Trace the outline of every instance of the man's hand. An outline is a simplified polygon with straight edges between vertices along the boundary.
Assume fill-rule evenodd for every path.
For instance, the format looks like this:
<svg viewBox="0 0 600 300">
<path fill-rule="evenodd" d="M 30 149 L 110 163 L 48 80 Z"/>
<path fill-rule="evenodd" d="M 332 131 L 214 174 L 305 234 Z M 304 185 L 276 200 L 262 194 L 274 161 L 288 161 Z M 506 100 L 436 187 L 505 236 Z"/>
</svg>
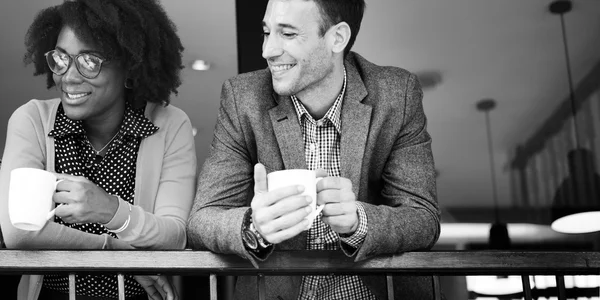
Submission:
<svg viewBox="0 0 600 300">
<path fill-rule="evenodd" d="M 154 300 L 179 300 L 178 295 L 174 287 L 171 283 L 166 276 L 157 275 L 155 276 L 138 275 L 133 277 L 144 289 L 148 295 L 149 299 Z"/>
<path fill-rule="evenodd" d="M 277 244 L 294 237 L 303 231 L 308 225 L 308 221 L 303 219 L 313 210 L 309 205 L 312 200 L 311 197 L 299 195 L 304 191 L 304 187 L 299 185 L 294 185 L 278 189 L 268 192 L 266 170 L 262 164 L 256 164 L 254 168 L 254 179 L 255 183 L 254 190 L 255 195 L 251 203 L 253 224 L 260 233 L 264 239 L 273 244 Z"/>
<path fill-rule="evenodd" d="M 84 177 L 65 174 L 56 174 L 58 180 L 62 180 L 57 184 L 57 188 L 53 198 L 54 202 L 65 204 L 56 208 L 56 215 L 68 223 L 107 223 L 112 219 L 118 208 L 119 203 L 117 197 L 110 195 L 105 191 L 94 183 Z"/>
<path fill-rule="evenodd" d="M 352 234 L 357 230 L 359 223 L 359 218 L 356 203 L 356 197 L 352 190 L 352 183 L 349 179 L 341 177 L 325 177 L 317 183 L 317 205 L 325 205 L 322 211 L 323 216 L 322 220 L 330 226 L 332 230 L 340 234 Z M 326 170 L 317 170 L 317 177 L 327 176 Z"/>
</svg>

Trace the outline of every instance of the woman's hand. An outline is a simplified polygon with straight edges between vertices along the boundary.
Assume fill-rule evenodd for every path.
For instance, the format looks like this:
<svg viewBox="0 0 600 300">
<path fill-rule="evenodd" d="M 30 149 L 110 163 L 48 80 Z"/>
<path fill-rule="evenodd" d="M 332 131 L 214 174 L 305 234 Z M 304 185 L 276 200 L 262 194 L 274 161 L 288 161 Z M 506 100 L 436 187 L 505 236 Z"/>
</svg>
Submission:
<svg viewBox="0 0 600 300">
<path fill-rule="evenodd" d="M 156 300 L 179 300 L 176 290 L 166 276 L 159 275 L 151 276 L 140 276 L 134 276 L 134 278 L 144 289 L 148 295 L 149 299 Z"/>
<path fill-rule="evenodd" d="M 53 199 L 56 203 L 63 204 L 56 208 L 55 214 L 67 223 L 99 223 L 106 224 L 112 219 L 117 210 L 119 205 L 118 198 L 109 194 L 94 183 L 84 177 L 65 174 L 56 174 L 59 181 Z"/>
</svg>

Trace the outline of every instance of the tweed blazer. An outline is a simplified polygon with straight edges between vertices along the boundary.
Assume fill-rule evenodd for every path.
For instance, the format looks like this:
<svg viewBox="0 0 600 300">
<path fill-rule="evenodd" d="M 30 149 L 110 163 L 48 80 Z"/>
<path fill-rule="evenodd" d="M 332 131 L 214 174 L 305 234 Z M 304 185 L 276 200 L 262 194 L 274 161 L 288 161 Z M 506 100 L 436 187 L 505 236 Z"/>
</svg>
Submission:
<svg viewBox="0 0 600 300">
<path fill-rule="evenodd" d="M 352 51 L 345 60 L 347 75 L 347 91 L 342 103 L 341 122 L 341 176 L 351 180 L 357 201 L 362 201 L 367 216 L 368 232 L 363 244 L 358 250 L 347 254 L 359 261 L 378 255 L 428 249 L 438 240 L 440 213 L 437 203 L 431 139 L 426 130 L 426 119 L 422 105 L 422 91 L 416 76 L 401 68 L 376 66 Z M 197 249 L 206 249 L 219 253 L 233 253 L 254 261 L 256 257 L 245 250 L 241 235 L 243 219 L 254 195 L 253 166 L 259 162 L 265 165 L 267 172 L 286 169 L 307 169 L 301 127 L 290 98 L 278 95 L 274 92 L 269 71 L 265 69 L 232 77 L 223 84 L 220 109 L 210 153 L 201 170 L 196 197 L 188 223 L 188 244 Z M 431 289 L 431 278 L 405 278 L 398 278 L 396 295 L 405 299 L 430 299 Z M 278 296 L 287 299 L 296 299 L 300 282 L 299 277 L 267 277 L 268 299 Z M 274 246 L 276 251 L 305 249 L 307 232 Z M 383 276 L 363 277 L 364 282 L 380 299 L 385 292 L 385 280 Z M 240 298 L 254 292 L 256 279 L 241 277 L 237 281 L 236 293 Z"/>
</svg>

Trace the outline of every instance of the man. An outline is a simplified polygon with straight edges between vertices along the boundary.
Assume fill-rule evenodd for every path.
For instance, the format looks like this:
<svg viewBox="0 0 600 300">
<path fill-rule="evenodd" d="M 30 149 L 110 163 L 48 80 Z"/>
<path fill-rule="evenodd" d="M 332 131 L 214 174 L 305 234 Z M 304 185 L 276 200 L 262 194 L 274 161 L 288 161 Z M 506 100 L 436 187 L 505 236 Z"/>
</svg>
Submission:
<svg viewBox="0 0 600 300">
<path fill-rule="evenodd" d="M 252 261 L 268 259 L 273 250 L 340 250 L 359 261 L 378 255 L 431 248 L 439 236 L 439 211 L 436 198 L 433 159 L 422 104 L 422 92 L 416 77 L 403 69 L 377 66 L 349 51 L 359 30 L 365 6 L 364 0 L 269 0 L 263 21 L 263 56 L 268 62 L 268 69 L 237 76 L 224 82 L 222 100 L 211 150 L 200 175 L 196 199 L 188 224 L 189 243 L 193 248 L 210 250 L 219 253 L 235 253 Z M 372 299 L 384 297 L 386 289 L 384 276 L 321 276 L 287 277 L 266 277 L 268 299 Z M 266 173 L 285 169 L 311 169 L 324 178 L 317 184 L 317 202 L 326 206 L 309 231 L 305 231 L 309 199 L 299 195 L 303 188 L 291 186 L 268 192 Z M 400 278 L 396 283 L 396 295 L 405 299 L 428 299 L 432 283 L 422 278 Z M 236 287 L 237 297 L 255 295 L 256 278 L 239 277 Z"/>
</svg>

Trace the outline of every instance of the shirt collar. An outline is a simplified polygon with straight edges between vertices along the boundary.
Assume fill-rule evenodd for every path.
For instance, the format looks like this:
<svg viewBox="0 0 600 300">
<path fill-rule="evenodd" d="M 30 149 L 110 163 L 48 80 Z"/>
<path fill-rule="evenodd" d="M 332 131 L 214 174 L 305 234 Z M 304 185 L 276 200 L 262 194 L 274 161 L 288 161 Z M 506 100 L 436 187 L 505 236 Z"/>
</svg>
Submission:
<svg viewBox="0 0 600 300">
<path fill-rule="evenodd" d="M 334 126 L 339 133 L 341 133 L 341 117 L 340 119 L 341 111 L 341 104 L 345 93 L 347 82 L 346 70 L 344 66 L 344 78 L 342 90 L 334 102 L 325 115 L 321 120 L 329 120 Z M 310 122 L 316 122 L 308 112 L 302 103 L 297 99 L 296 95 L 292 95 L 291 99 L 294 105 L 299 120 L 302 124 L 302 117 L 305 116 Z"/>
<path fill-rule="evenodd" d="M 126 106 L 123 122 L 120 129 L 123 135 L 145 138 L 155 133 L 159 128 L 154 125 L 149 119 L 144 116 L 144 107 L 136 109 L 133 109 L 128 103 Z M 61 137 L 69 135 L 75 135 L 86 134 L 81 120 L 72 120 L 65 115 L 62 104 L 59 104 L 53 129 L 49 132 L 48 136 L 55 137 Z"/>
</svg>

